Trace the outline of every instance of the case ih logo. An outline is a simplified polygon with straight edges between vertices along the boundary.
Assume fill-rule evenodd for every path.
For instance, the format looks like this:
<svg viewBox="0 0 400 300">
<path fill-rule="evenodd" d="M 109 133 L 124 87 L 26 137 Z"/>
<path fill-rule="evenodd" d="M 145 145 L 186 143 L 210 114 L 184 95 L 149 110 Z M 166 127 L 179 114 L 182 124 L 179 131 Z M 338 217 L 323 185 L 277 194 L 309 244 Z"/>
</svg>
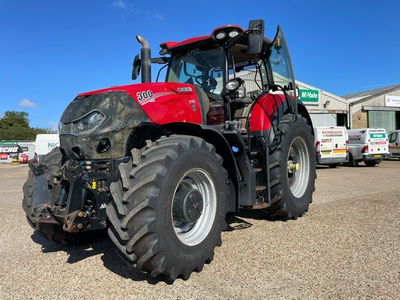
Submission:
<svg viewBox="0 0 400 300">
<path fill-rule="evenodd" d="M 0 146 L 0 153 L 18 153 L 19 147 L 17 146 Z"/>
</svg>

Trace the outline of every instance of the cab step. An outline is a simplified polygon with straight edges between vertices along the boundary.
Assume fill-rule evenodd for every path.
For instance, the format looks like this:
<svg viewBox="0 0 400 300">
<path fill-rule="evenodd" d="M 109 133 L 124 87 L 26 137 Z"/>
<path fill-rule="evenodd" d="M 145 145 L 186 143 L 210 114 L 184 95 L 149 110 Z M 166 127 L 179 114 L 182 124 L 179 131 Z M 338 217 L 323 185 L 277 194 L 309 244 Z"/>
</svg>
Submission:
<svg viewBox="0 0 400 300">
<path fill-rule="evenodd" d="M 256 191 L 261 191 L 266 190 L 267 187 L 265 186 L 256 186 Z"/>
</svg>

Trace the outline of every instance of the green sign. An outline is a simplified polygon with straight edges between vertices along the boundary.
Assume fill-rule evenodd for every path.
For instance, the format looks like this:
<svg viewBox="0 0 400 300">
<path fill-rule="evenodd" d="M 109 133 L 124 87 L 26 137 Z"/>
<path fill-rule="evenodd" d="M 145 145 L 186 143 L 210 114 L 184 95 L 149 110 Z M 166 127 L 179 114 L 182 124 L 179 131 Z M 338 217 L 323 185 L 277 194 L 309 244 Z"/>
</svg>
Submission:
<svg viewBox="0 0 400 300">
<path fill-rule="evenodd" d="M 3 146 L 8 146 L 17 145 L 17 142 L 4 141 L 0 141 L 0 145 Z"/>
<path fill-rule="evenodd" d="M 300 89 L 299 92 L 299 100 L 307 104 L 318 104 L 319 102 L 319 90 L 304 89 Z"/>
<path fill-rule="evenodd" d="M 386 138 L 386 134 L 384 133 L 370 133 L 370 138 Z"/>
</svg>

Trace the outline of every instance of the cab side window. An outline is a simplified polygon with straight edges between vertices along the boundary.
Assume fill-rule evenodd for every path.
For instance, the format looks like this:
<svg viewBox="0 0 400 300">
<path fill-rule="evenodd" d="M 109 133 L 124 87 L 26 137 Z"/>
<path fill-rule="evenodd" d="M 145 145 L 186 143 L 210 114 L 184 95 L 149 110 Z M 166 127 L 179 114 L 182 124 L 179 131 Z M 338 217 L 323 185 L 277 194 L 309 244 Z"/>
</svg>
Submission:
<svg viewBox="0 0 400 300">
<path fill-rule="evenodd" d="M 262 60 L 255 62 L 247 62 L 241 65 L 235 67 L 235 77 L 243 80 L 246 91 L 246 96 L 251 98 L 258 97 L 263 91 L 267 82 L 267 72 L 265 68 L 265 65 Z M 234 78 L 234 74 L 230 74 L 230 79 Z"/>
</svg>

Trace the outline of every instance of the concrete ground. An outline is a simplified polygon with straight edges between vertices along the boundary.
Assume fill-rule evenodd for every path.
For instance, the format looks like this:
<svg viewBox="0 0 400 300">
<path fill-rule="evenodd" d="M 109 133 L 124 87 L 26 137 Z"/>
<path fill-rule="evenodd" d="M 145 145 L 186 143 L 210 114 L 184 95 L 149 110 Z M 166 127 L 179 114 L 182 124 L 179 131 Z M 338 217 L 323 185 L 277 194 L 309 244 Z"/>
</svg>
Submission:
<svg viewBox="0 0 400 300">
<path fill-rule="evenodd" d="M 0 290 L 0 299 L 202 299 L 206 298 L 253 299 L 284 299 L 369 298 L 400 299 L 400 160 L 384 161 L 380 166 L 372 168 L 362 167 L 355 168 L 343 167 L 332 169 L 321 167 L 317 170 L 318 178 L 314 201 L 306 215 L 298 220 L 285 222 L 265 220 L 259 212 L 241 214 L 230 218 L 231 226 L 234 230 L 224 232 L 222 247 L 217 248 L 214 261 L 205 267 L 201 273 L 194 273 L 188 281 L 178 279 L 172 284 L 152 279 L 127 266 L 114 252 L 112 243 L 108 239 L 89 245 L 76 247 L 62 246 L 46 240 L 34 233 L 26 221 L 21 205 L 22 187 L 28 170 L 27 166 L 0 165 Z"/>
</svg>

